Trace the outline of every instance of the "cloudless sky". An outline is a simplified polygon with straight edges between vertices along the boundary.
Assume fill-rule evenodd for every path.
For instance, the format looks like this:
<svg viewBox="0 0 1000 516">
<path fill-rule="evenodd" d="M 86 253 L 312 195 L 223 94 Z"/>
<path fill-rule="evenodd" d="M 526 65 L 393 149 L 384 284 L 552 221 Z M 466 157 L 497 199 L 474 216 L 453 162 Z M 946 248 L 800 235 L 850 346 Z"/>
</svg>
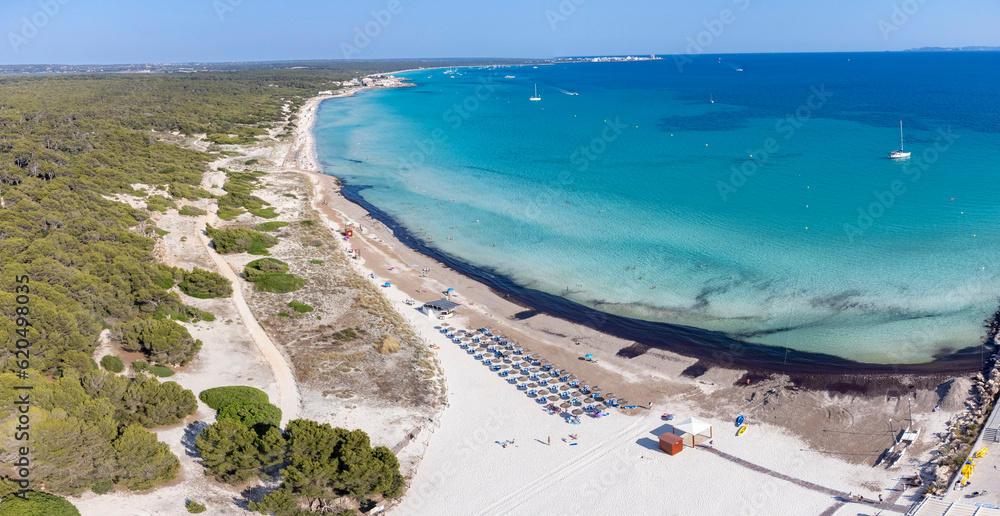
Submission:
<svg viewBox="0 0 1000 516">
<path fill-rule="evenodd" d="M 993 0 L 597 0 L 397 0 L 51 0 L 0 0 L 0 64 L 85 64 L 244 61 L 313 59 L 369 59 L 443 57 L 540 57 L 598 55 L 691 53 L 699 50 L 689 44 L 700 39 L 704 53 L 872 51 L 897 50 L 925 46 L 1000 46 L 1000 3 Z M 399 13 L 383 15 L 381 25 L 373 14 L 397 3 Z M 732 13 L 724 22 L 720 19 L 726 8 Z M 376 37 L 357 36 L 366 29 Z"/>
</svg>

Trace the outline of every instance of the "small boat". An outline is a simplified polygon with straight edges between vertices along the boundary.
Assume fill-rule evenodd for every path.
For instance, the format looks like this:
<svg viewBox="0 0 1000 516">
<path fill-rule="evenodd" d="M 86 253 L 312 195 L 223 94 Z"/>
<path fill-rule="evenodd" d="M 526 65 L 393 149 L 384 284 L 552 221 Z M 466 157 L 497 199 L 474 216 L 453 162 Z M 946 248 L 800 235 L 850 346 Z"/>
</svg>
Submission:
<svg viewBox="0 0 1000 516">
<path fill-rule="evenodd" d="M 902 121 L 900 121 L 900 149 L 889 152 L 889 159 L 903 159 L 911 157 L 911 152 L 904 151 L 903 146 L 903 138 Z"/>
<path fill-rule="evenodd" d="M 537 89 L 537 83 L 535 86 L 535 92 L 534 96 L 529 99 L 531 101 L 539 101 L 543 100 L 538 96 Z"/>
<path fill-rule="evenodd" d="M 507 75 L 506 74 L 505 79 L 513 79 L 516 77 L 513 75 Z"/>
<path fill-rule="evenodd" d="M 749 425 L 745 424 L 741 426 L 737 432 L 736 436 L 741 436 L 748 428 L 748 426 Z"/>
<path fill-rule="evenodd" d="M 736 424 L 737 427 L 743 426 L 745 419 L 746 418 L 742 415 L 740 415 L 736 420 L 735 424 Z"/>
<path fill-rule="evenodd" d="M 713 100 L 712 95 L 710 92 L 710 103 L 713 103 L 714 105 L 714 98 Z"/>
</svg>

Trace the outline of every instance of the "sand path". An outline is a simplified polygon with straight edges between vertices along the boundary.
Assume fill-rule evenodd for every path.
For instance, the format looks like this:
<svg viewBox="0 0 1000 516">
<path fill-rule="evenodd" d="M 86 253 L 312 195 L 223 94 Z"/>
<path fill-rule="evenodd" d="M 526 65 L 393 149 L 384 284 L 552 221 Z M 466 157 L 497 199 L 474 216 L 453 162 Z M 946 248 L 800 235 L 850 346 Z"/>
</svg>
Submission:
<svg viewBox="0 0 1000 516">
<path fill-rule="evenodd" d="M 300 398 L 294 376 L 288 363 L 275 344 L 259 324 L 247 303 L 242 291 L 243 281 L 226 260 L 210 246 L 210 240 L 206 234 L 202 233 L 200 237 L 209 255 L 215 263 L 220 274 L 232 282 L 233 288 L 232 300 L 239 314 L 241 321 L 251 336 L 257 348 L 272 370 L 278 387 L 278 398 L 275 403 L 282 411 L 281 427 L 285 427 L 289 420 L 296 418 L 299 411 Z M 214 211 L 206 219 L 211 218 L 213 226 L 218 225 L 219 221 Z"/>
</svg>

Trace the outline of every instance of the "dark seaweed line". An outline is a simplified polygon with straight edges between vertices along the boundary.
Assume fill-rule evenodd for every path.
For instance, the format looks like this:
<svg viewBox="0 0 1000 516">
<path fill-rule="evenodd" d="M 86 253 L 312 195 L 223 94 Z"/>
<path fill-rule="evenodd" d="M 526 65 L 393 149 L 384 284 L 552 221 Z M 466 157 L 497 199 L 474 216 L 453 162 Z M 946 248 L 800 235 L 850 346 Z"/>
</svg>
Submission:
<svg viewBox="0 0 1000 516">
<path fill-rule="evenodd" d="M 893 374 L 934 374 L 975 372 L 983 368 L 984 349 L 980 346 L 972 346 L 922 364 L 877 364 L 858 362 L 828 354 L 800 351 L 789 348 L 750 343 L 735 339 L 724 333 L 680 325 L 635 319 L 599 311 L 555 295 L 517 285 L 508 278 L 485 268 L 473 266 L 436 249 L 424 245 L 391 216 L 365 200 L 360 193 L 371 185 L 351 185 L 338 177 L 345 198 L 367 210 L 372 217 L 385 225 L 400 242 L 417 251 L 533 310 L 647 346 L 699 359 L 704 365 L 773 373 L 822 375 Z"/>
</svg>

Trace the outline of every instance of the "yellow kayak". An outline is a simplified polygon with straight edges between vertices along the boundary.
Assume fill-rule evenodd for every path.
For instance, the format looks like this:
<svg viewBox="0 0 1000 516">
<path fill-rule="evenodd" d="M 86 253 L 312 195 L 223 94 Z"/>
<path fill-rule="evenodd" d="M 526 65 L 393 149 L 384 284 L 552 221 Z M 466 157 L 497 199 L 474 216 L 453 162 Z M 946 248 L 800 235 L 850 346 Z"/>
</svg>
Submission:
<svg viewBox="0 0 1000 516">
<path fill-rule="evenodd" d="M 739 436 L 743 434 L 748 428 L 748 424 L 743 424 L 739 429 L 736 435 Z"/>
</svg>

